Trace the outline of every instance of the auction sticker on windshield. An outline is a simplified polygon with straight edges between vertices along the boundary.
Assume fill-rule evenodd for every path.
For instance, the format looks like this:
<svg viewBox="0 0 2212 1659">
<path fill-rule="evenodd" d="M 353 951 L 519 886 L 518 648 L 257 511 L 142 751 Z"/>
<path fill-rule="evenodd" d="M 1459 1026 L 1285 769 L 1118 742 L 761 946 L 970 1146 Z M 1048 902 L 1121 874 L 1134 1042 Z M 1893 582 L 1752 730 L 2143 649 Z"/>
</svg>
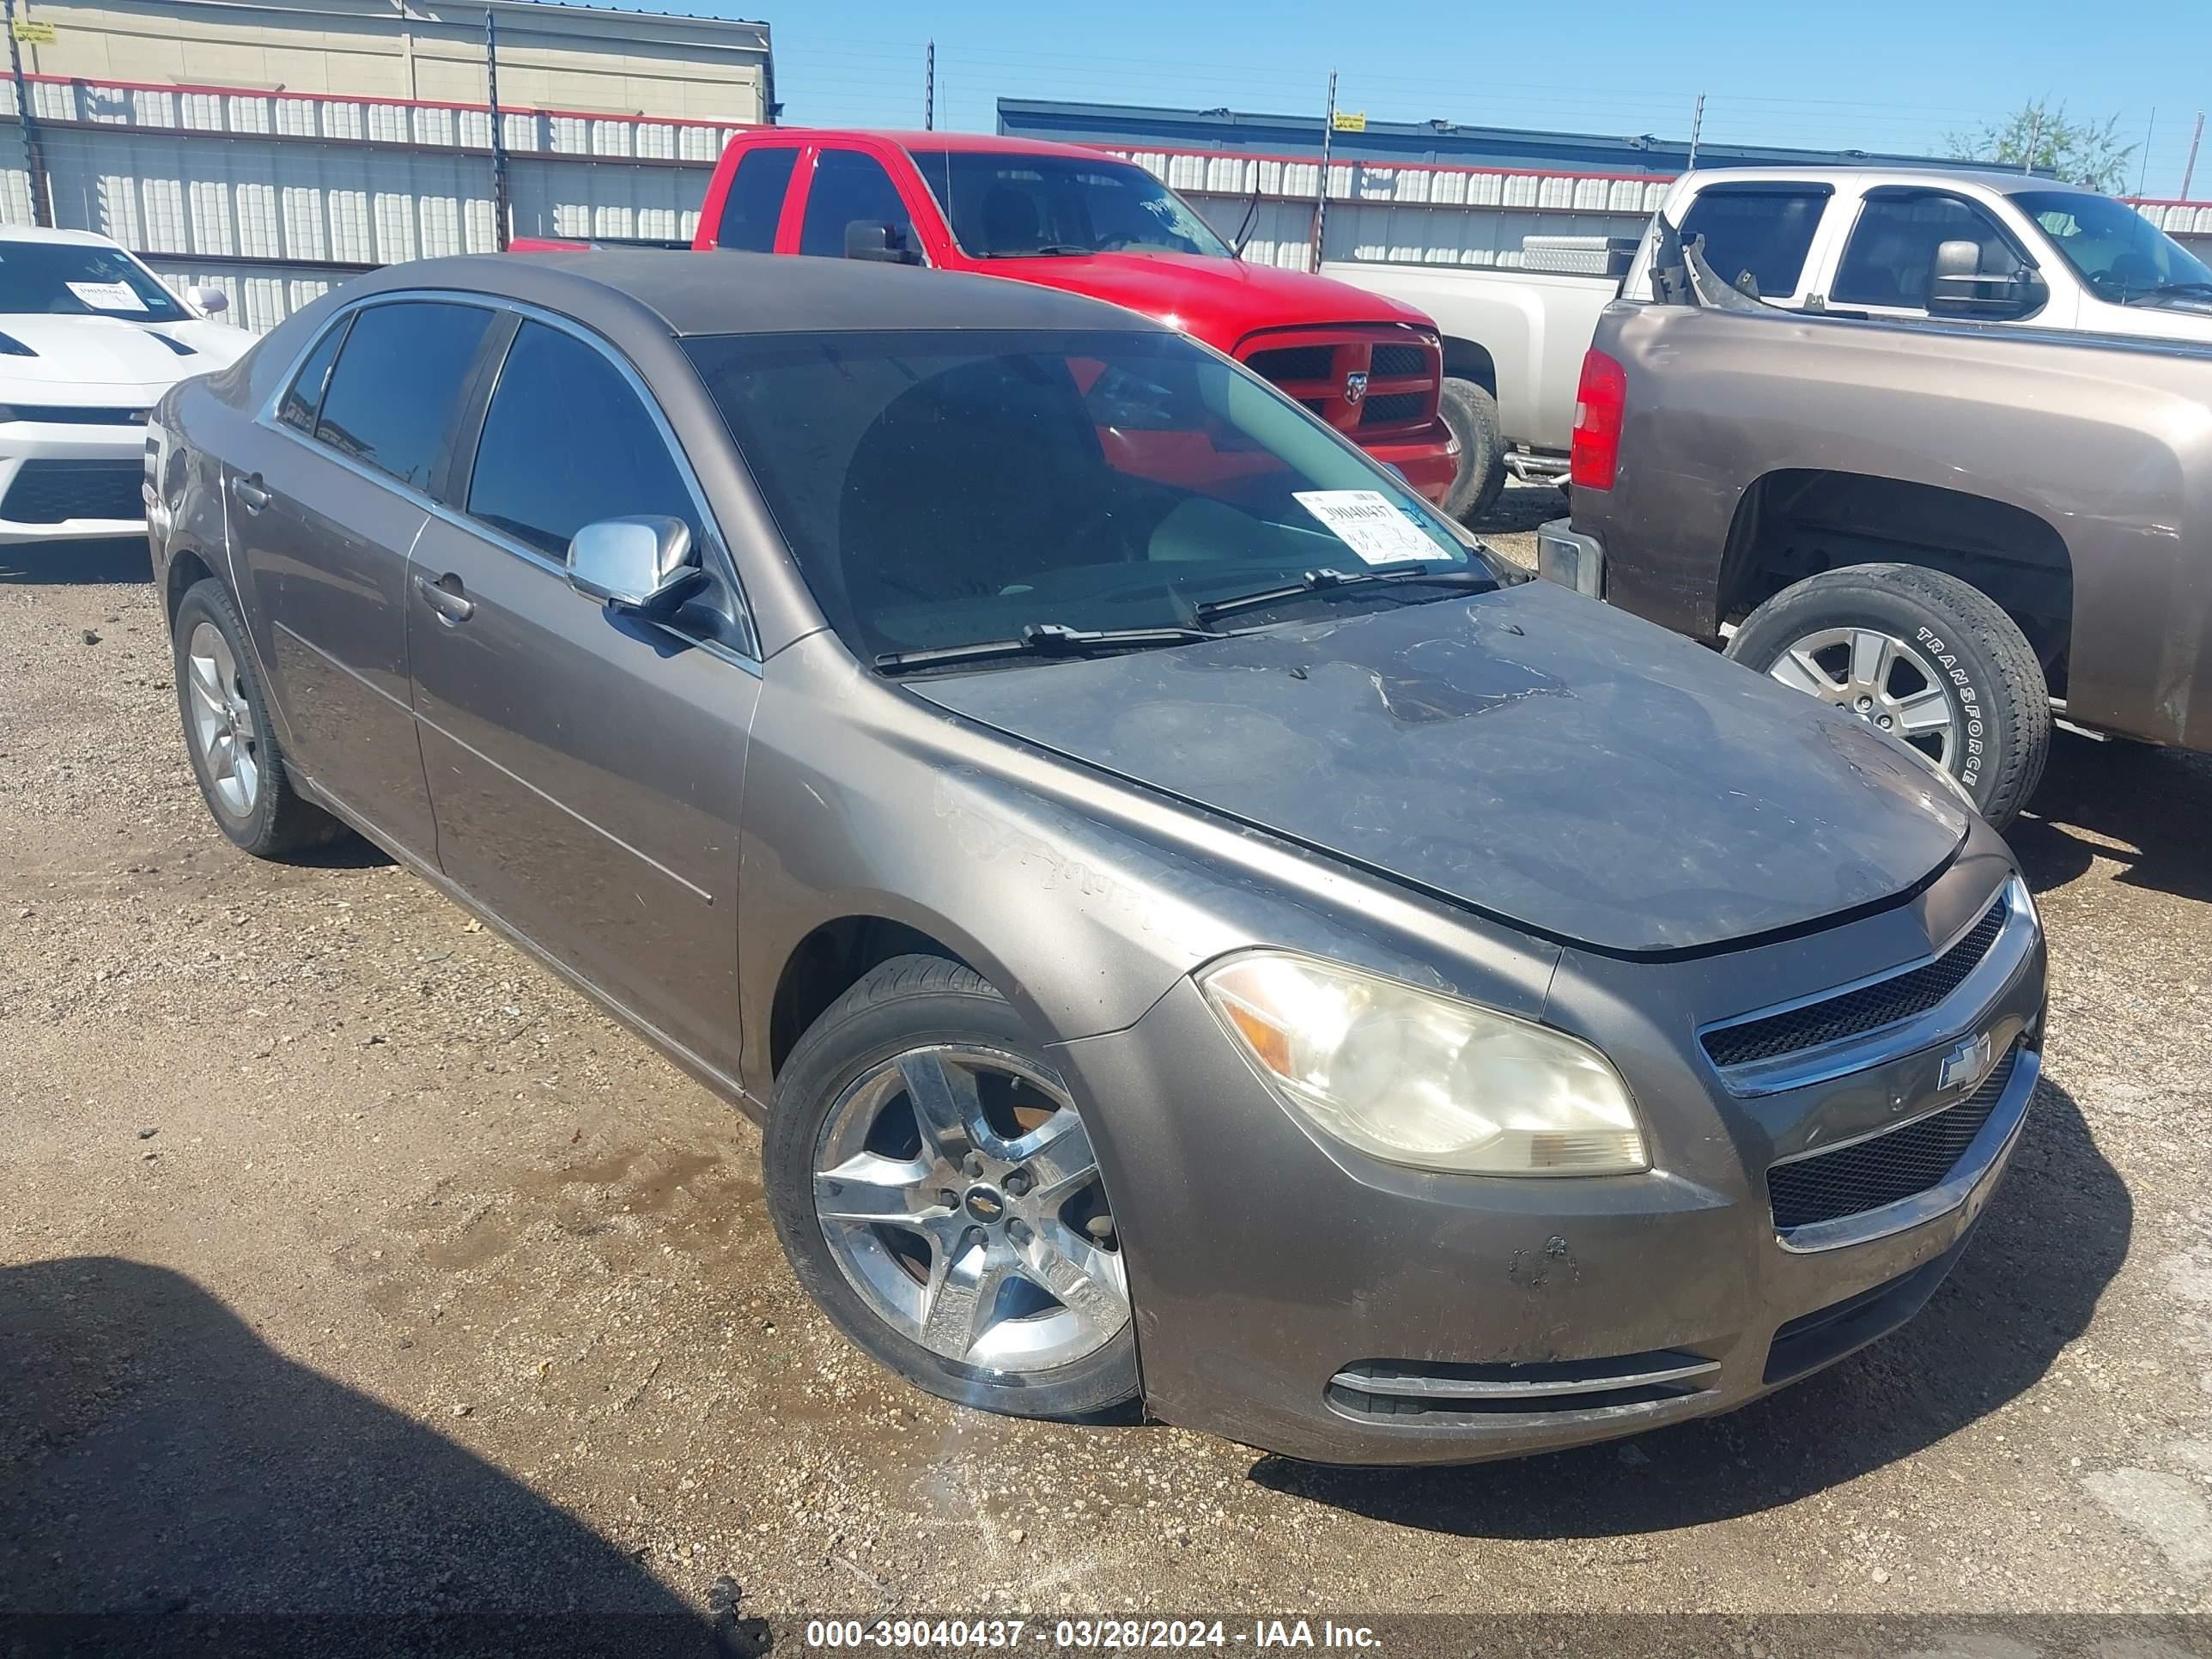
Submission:
<svg viewBox="0 0 2212 1659">
<path fill-rule="evenodd" d="M 144 301 L 125 283 L 89 283 L 70 282 L 64 285 L 80 302 L 95 310 L 144 312 L 148 309 Z"/>
<path fill-rule="evenodd" d="M 1411 517 L 1382 494 L 1374 490 L 1341 489 L 1293 492 L 1297 502 L 1370 565 L 1383 565 L 1448 556 Z"/>
</svg>

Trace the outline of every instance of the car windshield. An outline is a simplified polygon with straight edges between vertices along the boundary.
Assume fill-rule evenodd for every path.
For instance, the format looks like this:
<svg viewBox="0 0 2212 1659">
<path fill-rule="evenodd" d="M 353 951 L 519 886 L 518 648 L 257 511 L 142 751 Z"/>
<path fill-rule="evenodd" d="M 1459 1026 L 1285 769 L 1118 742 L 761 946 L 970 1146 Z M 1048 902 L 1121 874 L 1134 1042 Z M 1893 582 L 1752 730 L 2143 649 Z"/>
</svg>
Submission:
<svg viewBox="0 0 2212 1659">
<path fill-rule="evenodd" d="M 861 658 L 1018 638 L 1025 628 L 1191 629 L 1201 605 L 1300 583 L 1309 573 L 1405 569 L 1449 574 L 1457 588 L 1395 581 L 1345 585 L 1239 611 L 1237 627 L 1268 621 L 1271 611 L 1433 601 L 1496 574 L 1476 544 L 1387 472 L 1249 372 L 1175 334 L 1115 332 L 977 331 L 716 337 L 685 342 L 810 586 L 839 635 Z"/>
<path fill-rule="evenodd" d="M 0 240 L 0 313 L 109 316 L 137 322 L 172 322 L 189 319 L 191 314 L 147 270 L 118 249 L 88 244 Z"/>
<path fill-rule="evenodd" d="M 2172 295 L 2212 298 L 2212 270 L 2122 201 L 2087 191 L 2023 192 L 2014 198 L 2050 238 L 2069 264 L 2102 297 L 2118 301 Z"/>
<path fill-rule="evenodd" d="M 1193 209 L 1158 180 L 1138 167 L 1103 158 L 1094 161 L 1049 155 L 969 151 L 923 151 L 913 155 L 963 252 L 979 258 L 1029 258 L 1132 250 L 1231 258 L 1233 252 Z"/>
</svg>

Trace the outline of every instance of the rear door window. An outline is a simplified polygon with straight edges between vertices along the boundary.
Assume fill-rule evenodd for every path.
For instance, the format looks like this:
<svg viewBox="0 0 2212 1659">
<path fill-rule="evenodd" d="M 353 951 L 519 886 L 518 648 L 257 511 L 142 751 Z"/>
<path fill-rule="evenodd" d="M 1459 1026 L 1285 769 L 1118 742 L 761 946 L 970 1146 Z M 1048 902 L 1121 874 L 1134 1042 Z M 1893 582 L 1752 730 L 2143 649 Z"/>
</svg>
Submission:
<svg viewBox="0 0 2212 1659">
<path fill-rule="evenodd" d="M 799 250 L 802 254 L 843 257 L 847 225 L 854 222 L 890 225 L 910 246 L 914 246 L 910 217 L 890 174 L 874 158 L 857 151 L 827 149 L 819 155 L 806 198 Z"/>
<path fill-rule="evenodd" d="M 427 492 L 447 446 L 452 419 L 492 313 L 483 307 L 439 301 L 399 301 L 366 307 L 356 315 L 324 393 L 313 434 L 319 441 L 411 487 Z"/>
<path fill-rule="evenodd" d="M 558 562 L 578 529 L 599 520 L 637 514 L 682 519 L 698 541 L 702 527 L 691 493 L 649 410 L 624 374 L 601 351 L 562 331 L 526 320 L 510 348 L 489 407 L 470 483 L 467 512 Z"/>
<path fill-rule="evenodd" d="M 1844 247 L 1830 295 L 1834 303 L 1926 311 L 1936 251 L 1945 240 L 1972 240 L 1980 247 L 1978 270 L 1988 275 L 2018 273 L 2024 263 L 1995 222 L 1978 207 L 1958 197 L 1923 191 L 1869 193 Z"/>
<path fill-rule="evenodd" d="M 794 145 L 754 148 L 741 155 L 725 199 L 715 237 L 718 246 L 742 251 L 773 252 L 787 189 L 800 150 Z"/>
<path fill-rule="evenodd" d="M 1832 191 L 1826 186 L 1779 185 L 1721 185 L 1708 186 L 1696 197 L 1680 228 L 1684 243 L 1703 235 L 1705 259 L 1723 280 L 1749 291 L 1747 275 L 1759 296 L 1778 300 L 1797 293 L 1814 237 Z"/>
<path fill-rule="evenodd" d="M 342 318 L 325 332 L 313 348 L 280 401 L 277 414 L 281 422 L 303 434 L 312 434 L 332 366 L 352 319 Z"/>
</svg>

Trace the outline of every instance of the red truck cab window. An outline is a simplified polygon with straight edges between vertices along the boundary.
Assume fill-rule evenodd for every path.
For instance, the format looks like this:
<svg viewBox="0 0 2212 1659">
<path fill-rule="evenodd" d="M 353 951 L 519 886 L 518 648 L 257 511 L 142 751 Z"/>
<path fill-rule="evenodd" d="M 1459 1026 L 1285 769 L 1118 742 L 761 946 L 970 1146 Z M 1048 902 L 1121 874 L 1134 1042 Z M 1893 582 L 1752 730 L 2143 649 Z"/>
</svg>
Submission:
<svg viewBox="0 0 2212 1659">
<path fill-rule="evenodd" d="M 774 252 L 787 190 L 801 150 L 794 145 L 754 148 L 742 154 L 726 196 L 715 234 L 715 245 L 725 248 L 758 252 Z"/>
</svg>

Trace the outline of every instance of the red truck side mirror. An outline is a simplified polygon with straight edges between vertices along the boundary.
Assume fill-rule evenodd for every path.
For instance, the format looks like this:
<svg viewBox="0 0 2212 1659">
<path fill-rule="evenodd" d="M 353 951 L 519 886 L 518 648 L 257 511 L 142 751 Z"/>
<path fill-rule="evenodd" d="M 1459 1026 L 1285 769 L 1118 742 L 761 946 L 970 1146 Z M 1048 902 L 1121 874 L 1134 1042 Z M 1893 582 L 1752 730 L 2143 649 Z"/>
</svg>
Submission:
<svg viewBox="0 0 2212 1659">
<path fill-rule="evenodd" d="M 855 220 L 847 223 L 844 233 L 844 257 L 854 259 L 902 264 L 921 264 L 921 254 L 908 246 L 908 234 L 888 223 Z"/>
</svg>

